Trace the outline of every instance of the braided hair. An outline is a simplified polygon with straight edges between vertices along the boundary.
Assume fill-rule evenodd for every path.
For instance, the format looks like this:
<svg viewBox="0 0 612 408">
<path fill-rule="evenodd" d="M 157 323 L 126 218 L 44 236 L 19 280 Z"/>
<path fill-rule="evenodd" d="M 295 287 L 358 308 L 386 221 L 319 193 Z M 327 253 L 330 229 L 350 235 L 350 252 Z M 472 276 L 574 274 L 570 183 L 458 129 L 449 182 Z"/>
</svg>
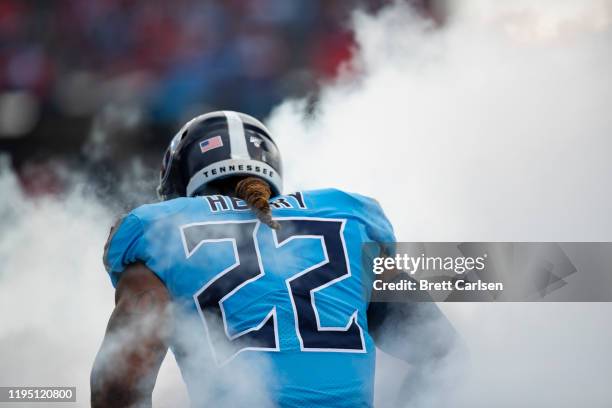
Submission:
<svg viewBox="0 0 612 408">
<path fill-rule="evenodd" d="M 274 229 L 280 229 L 280 224 L 272 219 L 272 215 L 269 200 L 272 194 L 269 184 L 265 181 L 256 177 L 247 177 L 237 182 L 235 189 L 235 196 L 246 201 L 248 205 L 256 214 L 259 220 Z"/>
</svg>

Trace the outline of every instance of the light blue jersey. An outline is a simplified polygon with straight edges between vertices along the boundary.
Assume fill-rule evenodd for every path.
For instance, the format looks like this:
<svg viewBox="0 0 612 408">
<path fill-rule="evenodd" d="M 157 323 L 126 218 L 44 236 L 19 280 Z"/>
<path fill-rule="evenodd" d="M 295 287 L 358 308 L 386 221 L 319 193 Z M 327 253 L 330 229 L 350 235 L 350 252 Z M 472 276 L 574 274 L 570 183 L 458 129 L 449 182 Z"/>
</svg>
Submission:
<svg viewBox="0 0 612 408">
<path fill-rule="evenodd" d="M 366 242 L 393 242 L 393 229 L 377 202 L 369 198 L 332 189 L 326 189 L 279 196 L 271 200 L 273 217 L 282 227 L 275 231 L 259 221 L 243 200 L 224 196 L 181 198 L 140 207 L 128 214 L 114 231 L 107 246 L 104 260 L 112 281 L 116 285 L 125 267 L 133 262 L 144 262 L 166 286 L 180 316 L 172 346 L 194 405 L 203 404 L 213 393 L 232 394 L 231 382 L 227 378 L 261 384 L 271 404 L 286 407 L 367 407 L 372 405 L 375 367 L 375 346 L 368 332 L 367 312 L 372 279 L 371 272 L 362 267 L 362 244 Z M 249 362 L 262 370 L 249 372 Z M 210 387 L 218 378 L 225 378 L 224 382 Z M 256 406 L 258 396 L 252 395 L 250 402 Z"/>
</svg>

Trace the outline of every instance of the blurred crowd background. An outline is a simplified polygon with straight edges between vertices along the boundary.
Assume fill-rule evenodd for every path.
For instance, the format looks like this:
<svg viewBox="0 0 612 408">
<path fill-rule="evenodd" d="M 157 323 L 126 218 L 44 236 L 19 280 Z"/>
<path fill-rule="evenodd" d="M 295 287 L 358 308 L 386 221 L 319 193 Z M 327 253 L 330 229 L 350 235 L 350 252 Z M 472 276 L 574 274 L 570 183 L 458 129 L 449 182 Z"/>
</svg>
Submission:
<svg viewBox="0 0 612 408">
<path fill-rule="evenodd" d="M 374 13 L 390 0 L 55 0 L 0 0 L 0 154 L 8 155 L 25 190 L 32 195 L 59 192 L 63 187 L 56 163 L 67 163 L 86 169 L 107 184 L 117 172 L 138 157 L 145 168 L 156 169 L 166 144 L 182 122 L 205 111 L 221 109 L 238 110 L 263 118 L 285 97 L 316 96 L 318 86 L 332 79 L 354 50 L 354 41 L 350 28 L 350 14 L 357 6 Z M 441 2 L 433 0 L 403 0 L 411 3 L 420 14 L 436 23 L 442 22 Z"/>
</svg>

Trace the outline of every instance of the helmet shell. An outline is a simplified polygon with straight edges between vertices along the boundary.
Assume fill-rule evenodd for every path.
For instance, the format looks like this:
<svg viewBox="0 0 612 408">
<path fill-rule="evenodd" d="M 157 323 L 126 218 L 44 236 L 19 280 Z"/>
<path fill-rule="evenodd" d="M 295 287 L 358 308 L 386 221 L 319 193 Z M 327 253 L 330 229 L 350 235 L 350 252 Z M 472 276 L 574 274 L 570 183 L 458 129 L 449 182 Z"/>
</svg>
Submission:
<svg viewBox="0 0 612 408">
<path fill-rule="evenodd" d="M 274 195 L 282 193 L 282 164 L 279 150 L 266 127 L 258 120 L 248 115 L 232 111 L 216 111 L 199 116 L 186 123 L 172 140 L 163 158 L 159 185 L 157 190 L 160 198 L 164 200 L 182 196 L 194 196 L 210 182 L 234 176 L 257 176 L 268 182 Z"/>
</svg>

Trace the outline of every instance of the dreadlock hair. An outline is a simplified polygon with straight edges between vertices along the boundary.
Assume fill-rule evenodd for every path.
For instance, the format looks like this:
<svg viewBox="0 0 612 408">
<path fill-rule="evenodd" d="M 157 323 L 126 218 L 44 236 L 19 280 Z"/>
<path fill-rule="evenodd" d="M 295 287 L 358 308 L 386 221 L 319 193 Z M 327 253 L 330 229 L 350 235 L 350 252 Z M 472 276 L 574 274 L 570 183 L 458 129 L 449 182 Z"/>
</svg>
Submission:
<svg viewBox="0 0 612 408">
<path fill-rule="evenodd" d="M 256 214 L 259 220 L 274 229 L 280 229 L 280 224 L 272 219 L 271 209 L 269 204 L 269 200 L 272 194 L 269 184 L 265 181 L 256 177 L 247 177 L 237 182 L 235 189 L 235 196 L 246 201 L 248 205 Z"/>
</svg>

